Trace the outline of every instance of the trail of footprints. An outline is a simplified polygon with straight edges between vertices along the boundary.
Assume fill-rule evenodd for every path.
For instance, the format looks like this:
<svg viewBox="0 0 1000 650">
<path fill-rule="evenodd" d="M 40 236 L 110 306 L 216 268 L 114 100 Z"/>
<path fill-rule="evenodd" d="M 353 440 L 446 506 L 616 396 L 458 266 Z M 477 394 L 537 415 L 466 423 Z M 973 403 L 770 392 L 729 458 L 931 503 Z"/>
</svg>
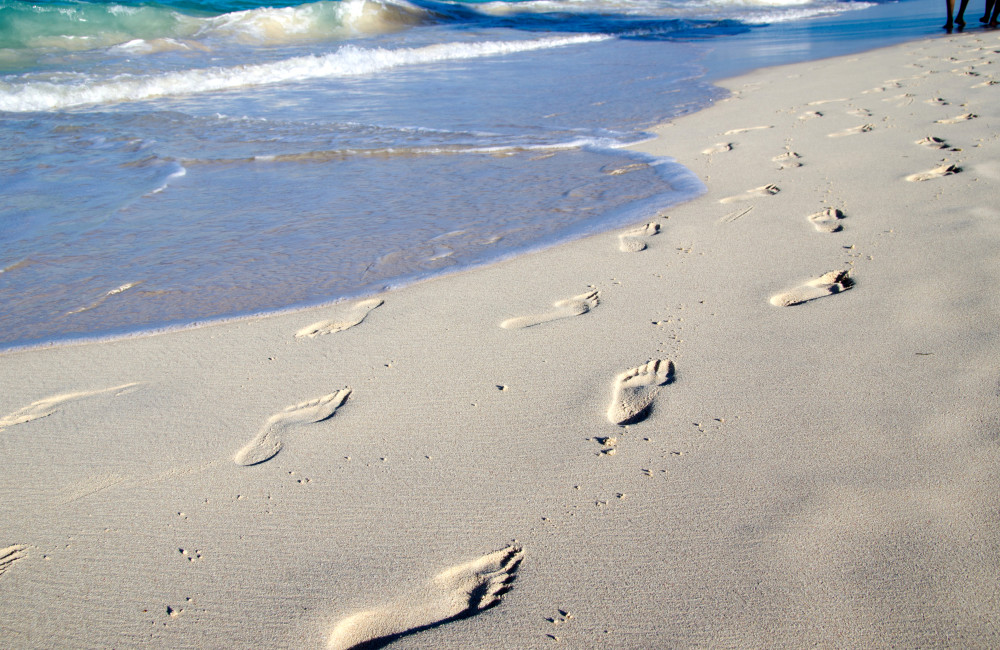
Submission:
<svg viewBox="0 0 1000 650">
<path fill-rule="evenodd" d="M 512 585 L 525 554 L 520 545 L 512 545 L 442 571 L 413 593 L 401 594 L 397 600 L 344 617 L 332 627 L 327 648 L 379 647 L 428 628 L 476 614 L 497 604 Z M 235 464 L 249 468 L 274 458 L 299 429 L 330 420 L 354 393 L 349 386 L 323 396 L 295 404 L 267 418 L 256 435 L 232 456 Z M 671 360 L 653 359 L 618 374 L 613 380 L 606 417 L 609 422 L 622 427 L 642 422 L 650 416 L 664 388 L 675 381 L 675 367 Z M 41 399 L 0 418 L 0 431 L 47 417 L 78 401 L 108 395 L 123 396 L 141 387 L 140 383 L 128 383 L 106 388 L 58 394 Z M 503 329 L 519 330 L 587 314 L 600 304 L 600 293 L 594 286 L 583 293 L 555 302 L 548 311 L 510 318 L 498 324 Z M 770 297 L 770 305 L 788 307 L 846 291 L 855 285 L 847 270 L 833 270 Z M 384 304 L 381 299 L 366 299 L 338 308 L 331 318 L 308 325 L 295 332 L 296 339 L 308 339 L 344 331 L 362 323 L 371 312 Z M 645 250 L 651 238 L 660 234 L 660 225 L 652 222 L 617 235 L 620 252 L 635 253 Z M 842 231 L 845 214 L 837 208 L 827 208 L 806 217 L 817 232 L 830 234 Z M 962 169 L 945 160 L 935 168 L 905 177 L 908 182 L 923 182 L 958 173 Z M 719 200 L 725 205 L 776 195 L 781 190 L 773 183 Z M 27 545 L 14 545 L 0 549 L 0 577 L 26 555 Z M 783 170 L 801 166 L 801 156 L 787 147 L 785 152 L 771 159 Z M 928 149 L 957 151 L 941 138 L 929 136 L 915 143 Z M 875 125 L 868 123 L 828 134 L 832 138 L 868 133 Z M 707 156 L 732 151 L 734 142 L 722 142 L 702 150 Z M 613 455 L 618 438 L 608 436 L 595 438 L 603 447 L 602 454 Z M 937 120 L 935 124 L 954 125 L 978 117 L 972 113 Z M 774 128 L 770 125 L 729 130 L 727 136 Z M 821 118 L 825 113 L 813 109 L 798 116 L 803 121 Z M 811 107 L 848 101 L 847 97 L 811 102 Z M 751 211 L 752 205 L 722 220 L 729 223 Z M 871 116 L 871 111 L 858 107 L 848 112 L 862 118 Z M 891 80 L 886 87 L 900 87 L 899 80 Z M 945 100 L 936 97 L 937 104 L 948 105 Z M 997 83 L 991 80 L 977 86 Z"/>
<path fill-rule="evenodd" d="M 799 285 L 773 295 L 770 300 L 771 305 L 783 307 L 798 305 L 819 298 L 843 292 L 855 286 L 848 270 L 835 270 L 826 272 Z M 844 213 L 838 209 L 830 207 L 807 217 L 817 232 L 836 233 L 843 230 Z M 961 167 L 946 159 L 934 167 L 905 176 L 907 182 L 923 182 L 935 180 L 963 172 Z M 924 79 L 930 72 L 924 71 L 916 76 L 885 81 L 883 86 L 866 91 L 862 94 L 880 93 L 892 88 L 904 88 L 907 82 Z M 928 136 L 916 141 L 916 144 L 931 150 L 957 152 L 962 150 L 952 147 L 944 138 Z M 827 137 L 836 138 L 858 135 L 870 132 L 876 128 L 872 122 L 829 133 Z M 786 152 L 770 160 L 779 163 L 779 169 L 786 169 L 798 166 L 800 156 L 786 146 Z M 978 118 L 972 111 L 934 120 L 934 124 L 945 125 L 955 125 Z M 882 100 L 906 106 L 914 101 L 915 95 L 909 92 Z M 723 202 L 732 202 L 766 194 L 758 188 L 741 195 L 724 199 Z M 847 111 L 851 115 L 869 119 L 874 114 L 868 108 L 857 107 Z M 810 110 L 800 114 L 797 119 L 804 121 L 823 117 L 824 113 L 817 110 Z M 944 107 L 952 105 L 947 99 L 934 96 L 925 101 L 929 104 Z M 975 76 L 980 74 L 972 66 L 951 70 L 956 74 Z M 811 107 L 837 102 L 849 102 L 848 98 L 810 102 Z M 991 79 L 971 87 L 980 88 L 1000 83 Z M 976 59 L 960 63 L 979 61 Z"/>
</svg>

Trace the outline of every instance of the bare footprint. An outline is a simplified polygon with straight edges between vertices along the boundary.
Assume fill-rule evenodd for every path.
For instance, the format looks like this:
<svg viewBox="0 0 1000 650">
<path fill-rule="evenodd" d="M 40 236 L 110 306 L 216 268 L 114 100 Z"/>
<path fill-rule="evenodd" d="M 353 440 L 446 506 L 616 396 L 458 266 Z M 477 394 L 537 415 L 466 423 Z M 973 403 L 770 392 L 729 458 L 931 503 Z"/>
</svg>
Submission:
<svg viewBox="0 0 1000 650">
<path fill-rule="evenodd" d="M 660 227 L 656 222 L 651 222 L 647 224 L 619 235 L 619 247 L 622 252 L 637 252 L 647 249 L 647 244 L 644 240 L 659 233 Z"/>
<path fill-rule="evenodd" d="M 914 142 L 917 144 L 932 149 L 947 149 L 949 146 L 943 139 L 932 136 L 931 135 Z"/>
<path fill-rule="evenodd" d="M 296 338 L 308 337 L 310 338 L 321 335 L 339 332 L 359 324 L 365 319 L 369 312 L 382 305 L 384 301 L 380 299 L 369 299 L 358 302 L 331 320 L 321 321 L 300 329 L 295 335 Z"/>
<path fill-rule="evenodd" d="M 674 367 L 672 361 L 656 359 L 636 368 L 630 369 L 620 374 L 615 380 L 612 399 L 607 414 L 609 421 L 619 425 L 631 424 L 644 420 L 648 415 L 654 400 L 661 387 L 673 381 Z"/>
<path fill-rule="evenodd" d="M 27 546 L 21 545 L 14 545 L 0 549 L 0 575 L 6 572 L 11 566 L 15 562 L 25 557 L 26 555 Z"/>
<path fill-rule="evenodd" d="M 334 650 L 382 648 L 399 639 L 455 620 L 470 617 L 499 603 L 501 596 L 510 589 L 524 555 L 521 547 L 509 546 L 466 563 L 449 568 L 435 576 L 426 586 L 388 605 L 348 616 L 336 624 L 329 638 L 327 648 Z"/>
<path fill-rule="evenodd" d="M 923 172 L 912 174 L 906 177 L 906 180 L 912 182 L 919 182 L 931 180 L 954 174 L 961 172 L 961 168 L 951 164 L 946 163 L 934 169 Z"/>
<path fill-rule="evenodd" d="M 966 113 L 952 118 L 941 119 L 936 121 L 935 123 L 944 124 L 956 124 L 965 121 L 973 119 L 978 117 L 978 115 L 970 113 Z"/>
<path fill-rule="evenodd" d="M 844 215 L 839 209 L 831 208 L 827 209 L 809 216 L 809 220 L 818 232 L 832 233 L 841 231 L 843 227 L 839 220 L 844 219 Z"/>
<path fill-rule="evenodd" d="M 581 315 L 588 312 L 599 304 L 599 291 L 595 289 L 586 293 L 553 303 L 554 310 L 541 314 L 512 318 L 501 322 L 500 327 L 507 329 L 518 329 L 530 327 L 555 320 Z"/>
<path fill-rule="evenodd" d="M 769 196 L 779 193 L 780 189 L 775 185 L 770 184 L 749 190 L 741 194 L 720 199 L 719 203 L 726 204 L 748 200 L 755 198 Z"/>
<path fill-rule="evenodd" d="M 859 126 L 853 127 L 836 132 L 827 135 L 832 138 L 849 136 L 868 132 L 874 129 L 874 124 L 865 124 Z"/>
<path fill-rule="evenodd" d="M 843 270 L 839 271 L 831 271 L 794 289 L 775 295 L 770 300 L 771 305 L 783 307 L 795 305 L 815 299 L 845 291 L 851 288 L 855 284 L 848 276 L 850 271 Z"/>
<path fill-rule="evenodd" d="M 702 149 L 702 154 L 710 154 L 721 153 L 731 151 L 733 146 L 732 143 L 718 143 L 703 150 Z"/>
<path fill-rule="evenodd" d="M 803 165 L 798 161 L 801 157 L 798 153 L 791 151 L 786 151 L 786 152 L 771 159 L 774 162 L 779 163 L 779 169 L 794 168 L 800 167 Z"/>
<path fill-rule="evenodd" d="M 760 130 L 764 130 L 773 128 L 773 126 L 758 126 L 754 127 L 750 127 L 740 128 L 730 130 L 723 133 L 723 135 L 730 135 L 741 134 Z"/>
<path fill-rule="evenodd" d="M 279 453 L 284 444 L 281 438 L 288 429 L 301 425 L 319 422 L 330 418 L 347 399 L 352 392 L 350 388 L 345 388 L 334 393 L 288 407 L 268 419 L 254 439 L 237 452 L 234 457 L 234 462 L 239 465 L 246 466 L 254 465 L 267 461 Z"/>
<path fill-rule="evenodd" d="M 905 107 L 913 104 L 916 95 L 909 93 L 904 93 L 883 99 L 882 101 L 886 103 L 894 103 L 898 107 Z"/>
<path fill-rule="evenodd" d="M 619 167 L 603 168 L 602 170 L 605 174 L 612 175 L 622 175 L 634 171 L 646 169 L 650 167 L 649 163 L 634 163 Z"/>
<path fill-rule="evenodd" d="M 116 392 L 116 396 L 124 394 L 132 388 L 139 386 L 138 382 L 102 389 L 61 394 L 42 399 L 7 415 L 0 419 L 0 431 L 7 427 L 40 419 L 52 414 L 65 404 L 75 401 L 106 393 Z"/>
</svg>

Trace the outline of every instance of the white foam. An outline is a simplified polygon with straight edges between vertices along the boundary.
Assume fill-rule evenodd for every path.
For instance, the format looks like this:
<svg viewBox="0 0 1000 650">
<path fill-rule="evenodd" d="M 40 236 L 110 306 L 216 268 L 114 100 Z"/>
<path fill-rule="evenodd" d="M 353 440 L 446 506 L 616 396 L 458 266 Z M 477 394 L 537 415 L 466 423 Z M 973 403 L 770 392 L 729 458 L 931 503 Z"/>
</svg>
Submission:
<svg viewBox="0 0 1000 650">
<path fill-rule="evenodd" d="M 187 174 L 187 169 L 182 165 L 178 163 L 173 163 L 173 167 L 175 171 L 169 174 L 162 184 L 158 187 L 145 195 L 150 196 L 161 193 L 168 188 L 171 180 L 183 177 Z"/>
<path fill-rule="evenodd" d="M 115 4 L 107 6 L 107 11 L 113 15 L 119 16 L 124 15 L 136 15 L 140 10 L 136 7 Z"/>
<path fill-rule="evenodd" d="M 82 83 L 29 82 L 21 83 L 0 83 L 0 110 L 13 112 L 46 111 L 96 104 L 138 101 L 160 97 L 214 92 L 255 86 L 303 81 L 311 79 L 370 75 L 395 68 L 458 60 L 488 57 L 608 40 L 610 35 L 584 35 L 517 41 L 492 41 L 469 43 L 444 43 L 418 48 L 383 49 L 345 46 L 330 54 L 295 57 L 270 63 L 198 69 L 154 75 L 122 75 L 107 79 L 90 79 Z"/>
<path fill-rule="evenodd" d="M 205 19 L 199 28 L 195 38 L 221 38 L 256 44 L 279 44 L 347 37 L 359 34 L 379 34 L 393 31 L 424 21 L 428 12 L 402 0 L 345 0 L 338 2 L 323 1 L 288 7 L 267 7 L 229 13 Z"/>
<path fill-rule="evenodd" d="M 747 24 L 769 24 L 802 20 L 820 16 L 833 15 L 851 11 L 866 9 L 875 6 L 876 3 L 856 2 L 825 6 L 815 6 L 784 9 L 776 11 L 766 11 L 748 12 L 741 15 L 740 20 Z"/>
</svg>

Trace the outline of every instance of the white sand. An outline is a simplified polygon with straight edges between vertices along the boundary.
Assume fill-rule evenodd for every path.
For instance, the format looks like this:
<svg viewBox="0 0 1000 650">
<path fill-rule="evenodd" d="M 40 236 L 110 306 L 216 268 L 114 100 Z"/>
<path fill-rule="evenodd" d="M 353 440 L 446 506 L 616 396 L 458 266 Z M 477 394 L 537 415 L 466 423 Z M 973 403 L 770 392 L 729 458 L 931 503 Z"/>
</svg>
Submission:
<svg viewBox="0 0 1000 650">
<path fill-rule="evenodd" d="M 385 304 L 347 305 L 124 341 L 0 355 L 0 647 L 336 647 L 406 631 L 393 648 L 924 647 L 1000 647 L 1000 451 L 1000 191 L 999 35 L 977 31 L 857 56 L 763 71 L 727 82 L 734 98 L 659 130 L 647 150 L 672 154 L 706 181 L 709 193 L 641 225 L 376 297 Z"/>
</svg>

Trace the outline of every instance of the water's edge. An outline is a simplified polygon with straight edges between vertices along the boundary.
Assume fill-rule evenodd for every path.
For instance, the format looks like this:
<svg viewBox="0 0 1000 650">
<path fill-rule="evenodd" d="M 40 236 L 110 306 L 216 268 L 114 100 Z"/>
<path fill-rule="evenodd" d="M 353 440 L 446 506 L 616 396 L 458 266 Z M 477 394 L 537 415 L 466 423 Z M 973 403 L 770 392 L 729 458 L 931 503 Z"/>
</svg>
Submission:
<svg viewBox="0 0 1000 650">
<path fill-rule="evenodd" d="M 939 34 L 937 3 L 929 0 L 908 0 L 902 3 L 885 5 L 825 18 L 760 27 L 743 34 L 716 39 L 705 45 L 702 61 L 702 80 L 714 82 L 740 75 L 759 68 L 857 53 Z M 0 346 L 0 353 L 40 349 L 143 337 L 320 308 L 499 263 L 515 257 L 548 249 L 570 241 L 628 226 L 648 218 L 656 212 L 690 200 L 704 193 L 705 187 L 693 173 L 669 158 L 657 158 L 632 150 L 619 149 L 616 153 L 650 165 L 669 178 L 676 192 L 672 201 L 661 195 L 640 202 L 624 204 L 595 220 L 574 226 L 556 236 L 490 257 L 436 271 L 414 273 L 395 278 L 383 285 L 325 299 L 270 309 L 241 312 L 224 316 L 192 320 L 132 331 L 115 331 L 89 335 L 68 335 L 47 340 Z M 686 114 L 712 106 L 716 97 L 699 105 L 686 107 Z"/>
</svg>

